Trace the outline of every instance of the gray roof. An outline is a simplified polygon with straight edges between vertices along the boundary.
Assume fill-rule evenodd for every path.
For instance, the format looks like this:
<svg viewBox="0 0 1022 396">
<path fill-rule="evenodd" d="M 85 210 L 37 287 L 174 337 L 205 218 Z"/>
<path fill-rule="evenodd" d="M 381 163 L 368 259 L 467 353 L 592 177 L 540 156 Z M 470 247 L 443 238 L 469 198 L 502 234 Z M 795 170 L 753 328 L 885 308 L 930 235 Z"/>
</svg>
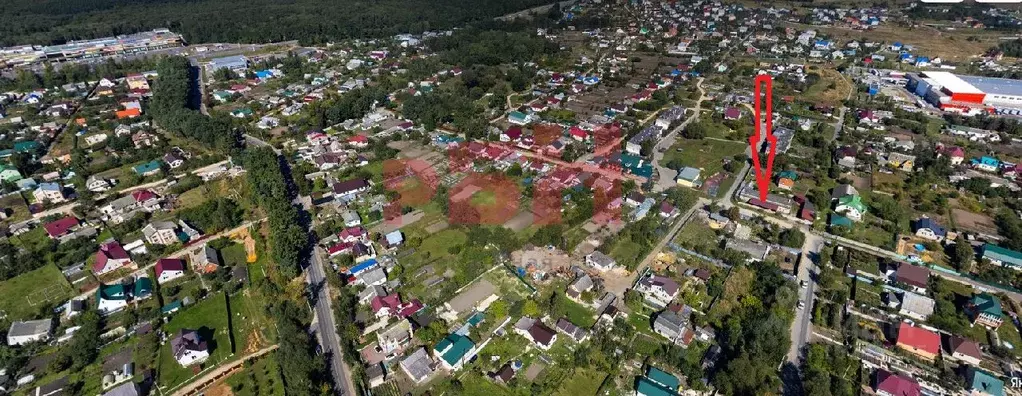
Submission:
<svg viewBox="0 0 1022 396">
<path fill-rule="evenodd" d="M 901 299 L 902 301 L 901 309 L 915 313 L 925 317 L 929 316 L 934 312 L 935 301 L 929 297 L 909 292 L 905 292 Z"/>
<path fill-rule="evenodd" d="M 836 199 L 849 195 L 858 195 L 857 190 L 853 186 L 846 184 L 842 184 L 834 189 L 831 198 Z"/>
<path fill-rule="evenodd" d="M 655 323 L 665 327 L 674 331 L 680 333 L 681 329 L 685 327 L 687 323 L 687 319 L 682 315 L 670 310 L 666 310 L 656 316 Z"/>
<path fill-rule="evenodd" d="M 424 348 L 418 348 L 416 351 L 401 361 L 400 364 L 403 370 L 416 380 L 427 376 L 433 373 L 432 362 L 429 356 Z"/>
<path fill-rule="evenodd" d="M 612 265 L 616 262 L 614 259 L 599 251 L 594 251 L 589 255 L 589 259 L 595 262 L 599 265 L 604 267 Z"/>
<path fill-rule="evenodd" d="M 376 267 L 370 270 L 360 272 L 356 277 L 361 280 L 364 284 L 369 285 L 386 281 L 387 277 L 385 272 L 381 267 Z"/>
<path fill-rule="evenodd" d="M 139 396 L 139 389 L 137 384 L 131 381 L 128 381 L 118 386 L 103 394 L 103 396 Z"/>
<path fill-rule="evenodd" d="M 593 287 L 593 283 L 592 278 L 587 275 L 588 274 L 583 274 L 574 281 L 570 286 L 573 289 L 581 293 L 586 291 Z"/>
<path fill-rule="evenodd" d="M 465 312 L 475 307 L 475 305 L 494 294 L 496 290 L 495 286 L 487 280 L 480 280 L 447 302 L 450 309 L 458 313 Z"/>
<path fill-rule="evenodd" d="M 701 170 L 696 168 L 690 167 L 685 167 L 680 170 L 677 177 L 679 179 L 690 181 L 694 181 L 698 179 L 701 172 Z"/>
<path fill-rule="evenodd" d="M 210 70 L 216 70 L 222 68 L 242 67 L 246 67 L 248 59 L 242 55 L 237 55 L 235 56 L 230 56 L 213 59 L 209 64 Z"/>
<path fill-rule="evenodd" d="M 17 322 L 13 322 L 8 332 L 8 337 L 12 337 L 29 336 L 49 333 L 52 327 L 52 320 L 48 319 L 43 319 L 39 320 L 25 321 Z"/>
<path fill-rule="evenodd" d="M 960 79 L 972 85 L 984 93 L 998 95 L 1003 95 L 1022 96 L 1022 81 L 1010 79 L 973 76 L 957 75 Z"/>
<path fill-rule="evenodd" d="M 726 248 L 748 253 L 753 260 L 763 260 L 769 252 L 769 246 L 767 245 L 754 242 L 735 238 L 732 238 L 727 241 Z"/>
</svg>

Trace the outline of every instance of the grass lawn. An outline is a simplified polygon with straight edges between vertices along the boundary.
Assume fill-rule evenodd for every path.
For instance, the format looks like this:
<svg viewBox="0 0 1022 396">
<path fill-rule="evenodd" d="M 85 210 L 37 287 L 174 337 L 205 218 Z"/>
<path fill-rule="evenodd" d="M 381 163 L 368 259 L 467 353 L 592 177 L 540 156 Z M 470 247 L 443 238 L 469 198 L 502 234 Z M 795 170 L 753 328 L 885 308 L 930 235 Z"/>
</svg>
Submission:
<svg viewBox="0 0 1022 396">
<path fill-rule="evenodd" d="M 565 299 L 565 315 L 567 319 L 579 327 L 588 328 L 592 326 L 596 322 L 595 313 L 586 307 L 571 300 Z"/>
<path fill-rule="evenodd" d="M 448 250 L 450 247 L 463 245 L 468 238 L 462 231 L 453 229 L 446 229 L 423 239 L 415 254 L 422 254 L 430 258 L 438 258 L 449 254 Z"/>
<path fill-rule="evenodd" d="M 1013 348 L 1010 350 L 1018 357 L 1022 352 L 1022 336 L 1020 336 L 1019 332 L 1010 319 L 1006 317 L 1006 319 L 1002 325 L 998 327 L 997 332 L 1002 342 L 1010 344 Z"/>
<path fill-rule="evenodd" d="M 623 238 L 617 238 L 609 253 L 610 256 L 620 263 L 628 263 L 629 270 L 635 270 L 632 268 L 641 261 L 642 257 L 638 257 L 644 250 L 641 245 L 629 239 Z"/>
<path fill-rule="evenodd" d="M 199 331 L 200 335 L 206 337 L 211 349 L 209 358 L 201 364 L 202 368 L 212 367 L 221 363 L 232 355 L 231 333 L 227 311 L 227 304 L 223 294 L 215 294 L 173 315 L 163 329 L 167 334 L 174 335 L 181 329 L 195 329 Z M 196 375 L 192 368 L 199 368 L 199 363 L 189 367 L 182 367 L 175 359 L 170 349 L 170 342 L 161 347 L 160 359 L 158 365 L 158 383 L 160 387 L 176 387 Z"/>
<path fill-rule="evenodd" d="M 240 292 L 230 296 L 230 306 L 233 317 L 232 322 L 232 334 L 239 352 L 250 353 L 270 345 L 276 338 L 276 328 L 272 320 L 266 315 L 265 308 L 267 304 L 264 295 L 256 288 L 250 287 Z"/>
<path fill-rule="evenodd" d="M 277 395 L 285 395 L 284 384 L 279 371 L 279 365 L 275 358 L 275 354 L 271 353 L 253 362 L 246 363 L 244 370 L 229 377 L 226 382 L 231 388 L 235 396 Z"/>
<path fill-rule="evenodd" d="M 58 268 L 54 264 L 50 264 L 0 283 L 0 309 L 11 320 L 31 319 L 45 303 L 61 303 L 72 296 L 72 288 L 67 282 Z"/>
<path fill-rule="evenodd" d="M 885 247 L 891 244 L 893 240 L 893 235 L 886 230 L 876 225 L 872 224 L 867 221 L 855 223 L 849 233 L 848 238 L 874 246 L 881 247 Z"/>
<path fill-rule="evenodd" d="M 225 265 L 229 266 L 240 265 L 247 265 L 247 254 L 243 245 L 235 243 L 221 249 L 220 254 L 224 261 Z"/>
<path fill-rule="evenodd" d="M 594 395 L 598 392 L 600 387 L 607 375 L 606 373 L 588 369 L 576 369 L 568 380 L 564 381 L 560 386 L 558 390 L 553 393 L 557 396 L 575 396 Z"/>
<path fill-rule="evenodd" d="M 0 207 L 8 208 L 11 212 L 6 220 L 11 223 L 29 219 L 31 217 L 24 199 L 19 195 L 13 194 L 0 199 Z"/>
<path fill-rule="evenodd" d="M 660 162 L 666 164 L 675 159 L 684 166 L 702 168 L 701 178 L 705 178 L 724 170 L 721 159 L 734 157 L 736 155 L 744 153 L 747 147 L 747 143 L 706 139 L 696 140 L 680 139 L 664 153 L 664 159 Z M 678 151 L 679 147 L 682 151 Z"/>
<path fill-rule="evenodd" d="M 807 89 L 802 96 L 807 101 L 815 103 L 822 103 L 837 104 L 846 98 L 848 94 L 853 88 L 852 84 L 839 73 L 835 70 L 827 68 L 822 69 L 810 68 L 810 72 L 818 74 L 820 78 L 818 81 Z"/>
<path fill-rule="evenodd" d="M 686 245 L 695 246 L 706 244 L 714 245 L 717 238 L 715 231 L 702 221 L 691 221 L 684 225 L 675 238 L 673 242 L 681 247 Z"/>
</svg>

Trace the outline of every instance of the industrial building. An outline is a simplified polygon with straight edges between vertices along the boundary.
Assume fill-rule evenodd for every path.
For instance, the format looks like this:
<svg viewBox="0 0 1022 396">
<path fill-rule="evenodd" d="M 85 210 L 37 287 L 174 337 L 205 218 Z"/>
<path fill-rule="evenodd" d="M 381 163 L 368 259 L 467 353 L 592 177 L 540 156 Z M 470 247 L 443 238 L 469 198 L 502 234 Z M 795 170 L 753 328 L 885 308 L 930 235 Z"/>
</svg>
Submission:
<svg viewBox="0 0 1022 396">
<path fill-rule="evenodd" d="M 1022 81 L 1009 79 L 972 76 L 964 76 L 942 71 L 927 71 L 918 73 L 911 73 L 907 75 L 909 81 L 906 88 L 930 103 L 946 111 L 952 111 L 970 115 L 983 113 L 1010 114 L 1022 114 Z"/>
<path fill-rule="evenodd" d="M 181 35 L 164 28 L 144 32 L 89 40 L 73 41 L 64 44 L 47 46 L 21 45 L 12 47 L 0 48 L 0 67 L 15 67 L 38 63 L 43 61 L 58 62 L 63 62 L 99 58 L 117 55 L 126 55 L 182 46 L 184 41 Z"/>
</svg>

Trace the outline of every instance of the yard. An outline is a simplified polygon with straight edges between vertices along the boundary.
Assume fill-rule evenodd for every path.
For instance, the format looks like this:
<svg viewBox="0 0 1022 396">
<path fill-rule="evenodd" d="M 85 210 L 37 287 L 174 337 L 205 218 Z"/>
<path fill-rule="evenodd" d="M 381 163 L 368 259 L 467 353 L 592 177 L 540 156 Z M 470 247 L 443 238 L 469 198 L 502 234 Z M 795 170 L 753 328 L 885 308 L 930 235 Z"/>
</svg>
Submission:
<svg viewBox="0 0 1022 396">
<path fill-rule="evenodd" d="M 677 245 L 683 247 L 705 245 L 715 245 L 715 241 L 717 240 L 717 236 L 714 230 L 710 228 L 707 224 L 699 219 L 693 219 L 696 221 L 690 221 L 684 225 L 675 238 L 673 242 Z"/>
<path fill-rule="evenodd" d="M 684 166 L 702 168 L 701 177 L 705 178 L 723 171 L 723 159 L 732 157 L 736 155 L 745 153 L 748 145 L 742 142 L 727 141 L 712 139 L 691 140 L 685 139 L 679 139 L 674 145 L 665 152 L 661 163 L 670 164 L 673 160 Z"/>
<path fill-rule="evenodd" d="M 172 337 L 181 329 L 189 329 L 198 330 L 199 334 L 209 344 L 210 356 L 201 366 L 206 368 L 218 365 L 234 355 L 227 302 L 223 294 L 215 294 L 202 301 L 175 314 L 168 323 L 162 329 Z M 200 372 L 199 364 L 188 367 L 182 367 L 175 359 L 170 349 L 170 343 L 168 342 L 161 348 L 160 359 L 158 365 L 158 383 L 161 388 L 174 388 L 182 384 Z"/>
<path fill-rule="evenodd" d="M 576 396 L 595 395 L 599 390 L 607 374 L 605 373 L 590 369 L 575 369 L 566 381 L 562 382 L 558 390 L 553 393 L 557 396 Z"/>
<path fill-rule="evenodd" d="M 233 394 L 237 396 L 276 395 L 285 395 L 284 384 L 280 374 L 279 365 L 276 359 L 276 355 L 271 353 L 253 362 L 246 363 L 244 370 L 229 377 L 226 382 L 230 387 Z"/>
<path fill-rule="evenodd" d="M 55 265 L 50 264 L 0 283 L 0 310 L 8 319 L 15 320 L 31 319 L 42 308 L 49 304 L 58 304 L 72 297 L 72 288 L 67 282 L 60 270 Z"/>
</svg>

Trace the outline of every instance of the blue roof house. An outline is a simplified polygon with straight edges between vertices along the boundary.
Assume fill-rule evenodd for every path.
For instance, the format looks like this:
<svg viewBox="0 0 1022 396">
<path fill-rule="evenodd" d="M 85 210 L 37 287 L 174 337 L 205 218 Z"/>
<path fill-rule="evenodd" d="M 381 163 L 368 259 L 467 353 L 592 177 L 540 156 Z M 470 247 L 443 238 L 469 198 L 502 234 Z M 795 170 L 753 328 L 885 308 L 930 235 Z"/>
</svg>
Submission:
<svg viewBox="0 0 1022 396">
<path fill-rule="evenodd" d="M 937 241 L 942 241 L 946 236 L 948 232 L 934 220 L 926 217 L 923 217 L 913 222 L 912 227 L 914 233 L 921 238 Z"/>
</svg>

